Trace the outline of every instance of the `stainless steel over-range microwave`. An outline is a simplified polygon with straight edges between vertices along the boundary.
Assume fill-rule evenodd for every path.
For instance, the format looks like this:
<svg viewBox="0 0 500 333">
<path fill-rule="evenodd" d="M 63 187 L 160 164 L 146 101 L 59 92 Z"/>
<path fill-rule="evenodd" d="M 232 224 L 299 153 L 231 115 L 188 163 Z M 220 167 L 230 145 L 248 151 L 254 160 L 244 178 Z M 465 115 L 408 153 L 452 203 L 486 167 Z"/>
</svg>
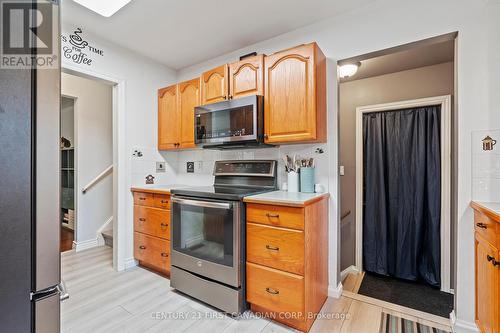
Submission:
<svg viewBox="0 0 500 333">
<path fill-rule="evenodd" d="M 263 145 L 264 141 L 264 114 L 263 110 L 264 104 L 263 96 L 255 95 L 234 99 L 211 104 L 195 107 L 195 142 L 204 148 L 221 149 L 237 149 Z"/>
</svg>

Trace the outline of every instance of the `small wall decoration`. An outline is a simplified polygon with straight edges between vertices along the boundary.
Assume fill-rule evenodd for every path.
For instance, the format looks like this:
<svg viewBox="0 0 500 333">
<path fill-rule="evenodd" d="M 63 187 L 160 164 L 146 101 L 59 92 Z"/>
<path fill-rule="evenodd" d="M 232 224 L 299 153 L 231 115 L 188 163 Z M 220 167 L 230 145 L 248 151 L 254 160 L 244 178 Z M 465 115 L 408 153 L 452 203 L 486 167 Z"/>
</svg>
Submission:
<svg viewBox="0 0 500 333">
<path fill-rule="evenodd" d="M 154 184 L 154 179 L 155 177 L 151 175 L 149 175 L 145 177 L 146 181 L 146 184 Z"/>
<path fill-rule="evenodd" d="M 498 141 L 493 139 L 488 135 L 482 140 L 483 146 L 483 150 L 485 151 L 489 151 L 493 150 L 493 149 L 497 142 Z"/>
<path fill-rule="evenodd" d="M 80 64 L 90 66 L 92 65 L 97 56 L 104 57 L 104 51 L 92 45 L 86 40 L 82 36 L 84 31 L 80 28 L 76 28 L 73 32 L 74 33 L 64 34 L 61 35 L 62 50 L 62 54 L 65 59 L 71 61 L 76 64 Z"/>
</svg>

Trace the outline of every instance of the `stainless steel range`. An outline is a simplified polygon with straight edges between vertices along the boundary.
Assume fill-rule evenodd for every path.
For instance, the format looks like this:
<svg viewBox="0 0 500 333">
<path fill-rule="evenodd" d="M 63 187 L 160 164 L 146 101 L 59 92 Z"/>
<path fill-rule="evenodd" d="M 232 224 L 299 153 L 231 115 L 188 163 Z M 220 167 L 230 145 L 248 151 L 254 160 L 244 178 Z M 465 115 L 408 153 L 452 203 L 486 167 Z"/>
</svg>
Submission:
<svg viewBox="0 0 500 333">
<path fill-rule="evenodd" d="M 270 191 L 277 190 L 276 161 L 268 160 L 248 160 L 244 161 L 215 161 L 214 173 L 215 177 L 214 186 L 179 189 L 172 190 L 171 265 L 171 286 L 176 289 L 231 314 L 240 314 L 246 309 L 245 280 L 245 206 L 242 200 L 245 196 Z"/>
</svg>

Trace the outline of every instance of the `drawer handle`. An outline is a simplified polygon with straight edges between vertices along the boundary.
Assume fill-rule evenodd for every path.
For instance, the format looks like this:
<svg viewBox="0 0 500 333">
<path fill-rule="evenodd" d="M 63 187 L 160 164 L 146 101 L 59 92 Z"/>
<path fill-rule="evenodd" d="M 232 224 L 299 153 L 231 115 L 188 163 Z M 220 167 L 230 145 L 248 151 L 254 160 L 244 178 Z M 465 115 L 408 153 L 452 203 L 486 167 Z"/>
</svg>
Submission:
<svg viewBox="0 0 500 333">
<path fill-rule="evenodd" d="M 161 223 L 161 227 L 164 228 L 168 227 L 168 224 L 166 223 Z"/>
<path fill-rule="evenodd" d="M 162 200 L 160 201 L 163 205 L 164 204 L 168 203 L 168 200 Z"/>
<path fill-rule="evenodd" d="M 139 221 L 144 222 L 147 220 L 144 218 L 139 218 Z"/>
<path fill-rule="evenodd" d="M 168 253 L 162 252 L 161 255 L 163 257 L 168 257 L 169 256 Z"/>
<path fill-rule="evenodd" d="M 146 247 L 142 245 L 138 247 L 142 250 L 146 249 Z"/>
<path fill-rule="evenodd" d="M 139 200 L 143 200 L 143 201 L 147 199 L 148 198 L 143 197 L 139 197 Z"/>
<path fill-rule="evenodd" d="M 266 249 L 273 251 L 279 251 L 279 247 L 275 247 L 270 245 L 266 245 Z"/>
<path fill-rule="evenodd" d="M 476 223 L 476 226 L 483 229 L 487 229 L 487 225 L 483 223 Z"/>
<path fill-rule="evenodd" d="M 266 292 L 268 292 L 270 294 L 274 295 L 278 295 L 279 293 L 279 291 L 275 289 L 271 288 L 266 288 Z"/>
<path fill-rule="evenodd" d="M 269 218 L 279 218 L 280 215 L 278 214 L 274 214 L 268 213 L 265 215 Z"/>
</svg>

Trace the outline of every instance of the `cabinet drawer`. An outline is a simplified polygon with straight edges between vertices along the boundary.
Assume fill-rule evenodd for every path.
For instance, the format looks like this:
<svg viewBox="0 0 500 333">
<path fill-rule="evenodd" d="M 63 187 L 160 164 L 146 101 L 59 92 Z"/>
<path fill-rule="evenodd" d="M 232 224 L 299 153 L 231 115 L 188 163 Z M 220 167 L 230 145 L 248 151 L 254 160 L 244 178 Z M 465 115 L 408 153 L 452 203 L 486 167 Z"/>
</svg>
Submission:
<svg viewBox="0 0 500 333">
<path fill-rule="evenodd" d="M 304 232 L 290 229 L 285 229 L 251 223 L 247 223 L 247 260 L 253 263 L 259 264 L 297 274 L 304 275 Z"/>
<path fill-rule="evenodd" d="M 494 246 L 498 248 L 500 246 L 499 242 L 500 234 L 500 223 L 495 222 L 487 216 L 481 213 L 482 212 L 474 211 L 475 217 L 474 221 L 475 231 L 483 238 L 487 241 Z"/>
<path fill-rule="evenodd" d="M 143 206 L 135 205 L 134 208 L 134 229 L 135 231 L 158 237 L 165 239 L 170 239 L 170 211 L 166 210 Z"/>
<path fill-rule="evenodd" d="M 304 208 L 278 206 L 258 204 L 247 204 L 247 221 L 249 222 L 260 223 L 273 226 L 304 230 Z"/>
<path fill-rule="evenodd" d="M 165 209 L 170 209 L 170 195 L 164 194 L 154 194 L 154 207 Z"/>
<path fill-rule="evenodd" d="M 147 206 L 153 206 L 154 196 L 154 195 L 150 193 L 134 192 L 134 204 L 138 205 Z"/>
<path fill-rule="evenodd" d="M 278 313 L 282 312 L 303 313 L 304 309 L 304 277 L 280 271 L 251 263 L 247 263 L 247 301 L 258 306 Z"/>
<path fill-rule="evenodd" d="M 134 232 L 134 257 L 142 263 L 153 267 L 165 272 L 170 270 L 170 241 L 162 239 L 137 232 Z"/>
</svg>

